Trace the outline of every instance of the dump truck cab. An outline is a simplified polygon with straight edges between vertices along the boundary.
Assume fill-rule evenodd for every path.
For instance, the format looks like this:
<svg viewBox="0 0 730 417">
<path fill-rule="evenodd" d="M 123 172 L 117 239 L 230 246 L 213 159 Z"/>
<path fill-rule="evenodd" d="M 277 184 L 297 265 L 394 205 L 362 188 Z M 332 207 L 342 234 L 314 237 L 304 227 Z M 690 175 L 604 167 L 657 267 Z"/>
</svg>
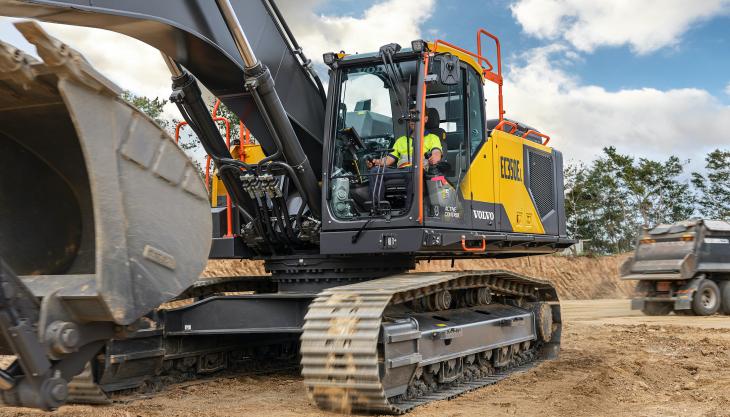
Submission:
<svg viewBox="0 0 730 417">
<path fill-rule="evenodd" d="M 661 224 L 653 228 L 641 230 L 634 255 L 621 266 L 621 279 L 638 281 L 636 289 L 636 297 L 632 301 L 632 309 L 640 310 L 649 315 L 661 315 L 668 314 L 673 310 L 678 314 L 710 315 L 720 311 L 724 313 L 730 313 L 730 223 L 716 220 L 690 220 L 671 224 Z"/>
</svg>

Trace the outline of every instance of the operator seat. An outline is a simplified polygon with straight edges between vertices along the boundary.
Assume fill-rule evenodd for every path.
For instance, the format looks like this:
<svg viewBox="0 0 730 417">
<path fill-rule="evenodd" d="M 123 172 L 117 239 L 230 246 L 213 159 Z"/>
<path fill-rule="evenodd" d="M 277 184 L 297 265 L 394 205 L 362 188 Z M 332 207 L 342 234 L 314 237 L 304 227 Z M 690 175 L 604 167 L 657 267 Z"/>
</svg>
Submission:
<svg viewBox="0 0 730 417">
<path fill-rule="evenodd" d="M 442 128 L 440 126 L 441 119 L 437 109 L 433 108 L 427 108 L 426 113 L 428 117 L 428 120 L 425 125 L 426 133 L 435 134 L 439 139 L 441 144 L 442 152 L 442 161 L 447 162 L 448 151 L 447 146 L 446 135 L 446 131 Z"/>
</svg>

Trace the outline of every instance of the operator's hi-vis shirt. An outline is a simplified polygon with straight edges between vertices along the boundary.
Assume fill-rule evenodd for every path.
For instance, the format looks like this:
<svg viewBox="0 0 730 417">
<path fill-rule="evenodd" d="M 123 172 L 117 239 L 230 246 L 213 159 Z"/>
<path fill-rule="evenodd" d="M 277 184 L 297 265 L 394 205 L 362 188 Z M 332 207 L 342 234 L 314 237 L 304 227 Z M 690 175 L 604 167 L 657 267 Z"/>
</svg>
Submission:
<svg viewBox="0 0 730 417">
<path fill-rule="evenodd" d="M 393 152 L 389 155 L 397 160 L 397 167 L 402 168 L 407 167 L 412 165 L 412 158 L 414 153 L 412 137 L 406 138 L 406 136 L 400 136 L 395 142 L 393 146 Z M 426 153 L 430 152 L 434 149 L 439 149 L 441 152 L 441 142 L 437 135 L 429 133 L 424 136 L 423 151 Z"/>
</svg>

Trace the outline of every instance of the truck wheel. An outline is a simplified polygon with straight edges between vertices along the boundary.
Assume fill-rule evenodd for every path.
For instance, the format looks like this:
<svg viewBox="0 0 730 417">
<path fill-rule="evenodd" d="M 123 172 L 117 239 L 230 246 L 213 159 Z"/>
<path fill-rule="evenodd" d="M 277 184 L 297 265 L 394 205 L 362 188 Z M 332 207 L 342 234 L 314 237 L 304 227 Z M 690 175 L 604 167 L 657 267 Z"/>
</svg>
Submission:
<svg viewBox="0 0 730 417">
<path fill-rule="evenodd" d="M 645 315 L 652 316 L 657 316 L 668 315 L 673 309 L 673 305 L 670 303 L 662 302 L 658 302 L 646 301 L 644 307 L 642 311 Z"/>
<path fill-rule="evenodd" d="M 717 285 L 714 281 L 707 279 L 703 279 L 694 294 L 692 302 L 692 308 L 696 315 L 701 316 L 708 316 L 716 313 L 719 309 L 721 304 L 720 291 Z"/>
<path fill-rule="evenodd" d="M 721 312 L 726 315 L 730 315 L 730 281 L 724 280 L 719 282 L 719 286 L 721 299 Z"/>
</svg>

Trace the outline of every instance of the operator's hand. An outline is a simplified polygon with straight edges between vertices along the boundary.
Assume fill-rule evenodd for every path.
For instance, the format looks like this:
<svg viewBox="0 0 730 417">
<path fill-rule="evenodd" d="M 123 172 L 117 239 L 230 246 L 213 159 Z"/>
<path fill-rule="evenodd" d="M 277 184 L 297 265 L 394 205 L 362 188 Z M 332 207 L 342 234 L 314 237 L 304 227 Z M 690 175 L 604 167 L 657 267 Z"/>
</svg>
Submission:
<svg viewBox="0 0 730 417">
<path fill-rule="evenodd" d="M 436 153 L 432 153 L 428 160 L 429 164 L 432 165 L 436 165 L 441 159 L 441 155 Z"/>
<path fill-rule="evenodd" d="M 369 169 L 375 166 L 382 166 L 382 160 L 380 159 L 370 159 L 372 160 L 367 160 L 366 162 L 368 169 Z"/>
</svg>

